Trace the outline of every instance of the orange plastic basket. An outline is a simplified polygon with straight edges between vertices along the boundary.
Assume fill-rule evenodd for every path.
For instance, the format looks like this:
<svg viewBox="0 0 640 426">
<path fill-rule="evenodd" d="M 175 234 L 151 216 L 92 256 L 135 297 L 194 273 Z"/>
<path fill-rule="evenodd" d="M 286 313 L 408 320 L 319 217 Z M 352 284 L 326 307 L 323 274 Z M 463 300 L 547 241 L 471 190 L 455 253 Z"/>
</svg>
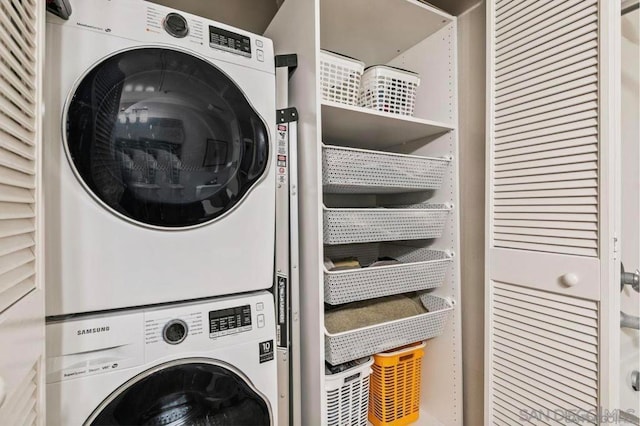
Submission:
<svg viewBox="0 0 640 426">
<path fill-rule="evenodd" d="M 424 355 L 425 342 L 374 355 L 374 363 L 372 367 L 373 372 L 370 379 L 370 391 L 368 417 L 369 421 L 375 426 L 400 426 L 415 422 L 419 416 L 421 377 L 421 362 Z"/>
</svg>

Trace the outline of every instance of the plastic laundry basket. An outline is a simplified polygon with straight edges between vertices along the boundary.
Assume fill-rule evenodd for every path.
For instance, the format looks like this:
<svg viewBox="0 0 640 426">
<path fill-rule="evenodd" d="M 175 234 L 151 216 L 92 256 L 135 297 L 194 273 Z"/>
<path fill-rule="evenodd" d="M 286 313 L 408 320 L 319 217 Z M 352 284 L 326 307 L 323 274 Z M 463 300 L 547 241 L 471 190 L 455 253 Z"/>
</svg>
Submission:
<svg viewBox="0 0 640 426">
<path fill-rule="evenodd" d="M 359 365 L 339 373 L 325 376 L 325 385 L 327 409 L 327 426 L 367 426 L 367 415 L 369 392 L 369 382 L 373 360 L 370 356 L 366 361 Z"/>
<path fill-rule="evenodd" d="M 360 106 L 386 112 L 403 115 L 413 115 L 415 106 L 417 88 L 421 82 L 418 74 L 397 68 L 383 65 L 377 65 L 366 69 L 362 77 L 359 99 Z"/>
<path fill-rule="evenodd" d="M 375 426 L 400 426 L 415 422 L 419 416 L 421 377 L 421 364 L 424 353 L 425 342 L 403 348 L 374 355 L 374 363 L 372 367 L 373 372 L 371 377 L 368 419 Z"/>
<path fill-rule="evenodd" d="M 331 101 L 349 105 L 357 105 L 359 94 L 361 77 L 364 70 L 364 63 L 352 58 L 332 52 L 321 50 L 320 55 L 320 83 L 323 99 L 327 101 Z"/>
</svg>

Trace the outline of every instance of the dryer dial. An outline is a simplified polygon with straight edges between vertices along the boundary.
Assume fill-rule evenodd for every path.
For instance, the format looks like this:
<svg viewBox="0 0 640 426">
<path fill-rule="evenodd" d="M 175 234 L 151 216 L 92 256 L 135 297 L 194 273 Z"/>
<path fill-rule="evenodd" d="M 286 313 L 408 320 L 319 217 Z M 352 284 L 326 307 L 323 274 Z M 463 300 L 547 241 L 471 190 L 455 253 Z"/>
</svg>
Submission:
<svg viewBox="0 0 640 426">
<path fill-rule="evenodd" d="M 174 345 L 178 344 L 185 340 L 187 336 L 188 332 L 188 327 L 186 323 L 182 320 L 178 319 L 170 320 L 164 327 L 163 332 L 163 338 L 166 343 Z"/>
<path fill-rule="evenodd" d="M 187 36 L 189 32 L 188 24 L 185 18 L 179 14 L 175 13 L 169 13 L 164 20 L 164 28 L 168 33 L 174 37 L 179 38 L 183 38 Z"/>
</svg>

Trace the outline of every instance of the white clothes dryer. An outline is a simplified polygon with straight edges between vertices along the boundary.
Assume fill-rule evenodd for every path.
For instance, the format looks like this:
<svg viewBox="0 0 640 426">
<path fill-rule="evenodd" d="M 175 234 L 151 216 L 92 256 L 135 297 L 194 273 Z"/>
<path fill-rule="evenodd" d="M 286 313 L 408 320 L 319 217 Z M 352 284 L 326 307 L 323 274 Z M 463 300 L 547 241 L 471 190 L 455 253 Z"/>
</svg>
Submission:
<svg viewBox="0 0 640 426">
<path fill-rule="evenodd" d="M 46 327 L 47 349 L 47 425 L 154 425 L 173 426 L 196 425 L 277 425 L 277 372 L 274 357 L 275 321 L 272 295 L 266 291 L 242 297 L 224 297 L 212 300 L 122 311 L 108 314 L 86 315 L 59 322 L 49 322 Z"/>
<path fill-rule="evenodd" d="M 275 208 L 275 80 L 272 42 L 268 39 L 212 21 L 140 0 L 96 0 L 76 2 L 69 22 L 50 15 L 47 23 L 45 150 L 44 154 L 46 221 L 47 316 L 54 316 L 224 295 L 266 289 L 272 285 Z"/>
</svg>

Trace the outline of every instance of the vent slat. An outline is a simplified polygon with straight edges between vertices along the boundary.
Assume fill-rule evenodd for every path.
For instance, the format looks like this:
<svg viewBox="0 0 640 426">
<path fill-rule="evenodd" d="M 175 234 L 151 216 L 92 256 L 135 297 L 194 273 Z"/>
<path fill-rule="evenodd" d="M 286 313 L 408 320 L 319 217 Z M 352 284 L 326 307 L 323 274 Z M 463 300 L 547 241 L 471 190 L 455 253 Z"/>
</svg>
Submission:
<svg viewBox="0 0 640 426">
<path fill-rule="evenodd" d="M 29 34 L 33 34 L 35 31 L 32 21 L 26 14 L 26 12 L 22 7 L 19 1 L 14 1 L 9 5 L 3 6 L 4 12 L 9 14 L 12 19 L 11 20 L 16 32 L 24 35 Z M 24 44 L 29 49 L 35 49 L 35 41 L 30 37 L 20 37 Z"/>
<path fill-rule="evenodd" d="M 574 424 L 567 421 L 563 418 L 560 422 L 553 412 L 556 408 L 550 403 L 539 398 L 532 394 L 517 387 L 511 385 L 503 380 L 498 380 L 495 385 L 495 390 L 496 394 L 502 396 L 503 399 L 512 401 L 512 403 L 517 404 L 518 408 L 526 411 L 530 418 L 541 419 L 546 424 L 554 426 L 565 426 L 568 424 Z"/>
<path fill-rule="evenodd" d="M 546 96 L 534 99 L 534 95 L 531 95 L 529 100 L 517 105 L 502 108 L 501 110 L 496 110 L 495 115 L 496 119 L 510 116 L 519 113 L 525 113 L 530 112 L 532 116 L 534 112 L 546 108 L 550 110 L 559 110 L 556 106 L 557 104 L 568 100 L 573 102 L 578 97 L 597 94 L 597 84 L 593 83 L 584 85 L 576 84 L 577 87 L 566 89 L 570 84 L 562 85 L 565 87 L 558 89 L 552 87 L 553 93 L 545 93 Z"/>
<path fill-rule="evenodd" d="M 596 205 L 598 201 L 596 197 L 566 197 L 562 198 L 531 198 L 509 199 L 495 199 L 495 206 L 510 206 L 527 205 L 531 206 L 540 205 L 588 205 L 592 204 Z"/>
<path fill-rule="evenodd" d="M 499 312 L 495 312 L 495 315 L 533 326 L 539 329 L 545 330 L 562 336 L 566 339 L 573 339 L 592 345 L 597 345 L 597 339 L 591 334 L 587 334 L 573 330 L 555 323 L 543 321 L 543 316 L 528 312 L 524 310 L 507 306 L 500 308 Z"/>
<path fill-rule="evenodd" d="M 501 324 L 506 329 L 510 329 L 518 333 L 528 333 L 537 338 L 547 339 L 566 346 L 568 350 L 574 348 L 586 354 L 588 353 L 597 356 L 597 346 L 594 344 L 586 343 L 575 339 L 569 340 L 563 335 L 559 335 L 552 331 L 530 325 L 524 322 L 510 319 L 506 317 L 495 317 L 494 319 L 497 324 Z"/>
<path fill-rule="evenodd" d="M 8 185 L 0 184 L 0 202 L 28 203 L 34 203 L 35 201 L 34 195 L 32 190 L 28 189 L 15 187 Z"/>
<path fill-rule="evenodd" d="M 0 238 L 0 256 L 4 256 L 26 248 L 34 247 L 34 240 L 32 234 L 24 234 L 12 237 L 4 238 Z"/>
<path fill-rule="evenodd" d="M 590 153 L 555 157 L 545 158 L 541 160 L 520 162 L 507 163 L 496 167 L 497 172 L 517 170 L 525 170 L 546 167 L 564 166 L 570 164 L 590 162 L 592 163 L 598 160 L 597 152 L 588 152 Z"/>
<path fill-rule="evenodd" d="M 507 72 L 496 78 L 496 89 L 503 90 L 514 85 L 524 83 L 544 76 L 553 75 L 562 71 L 564 67 L 570 67 L 588 60 L 592 58 L 597 58 L 598 55 L 596 39 L 582 44 L 577 44 L 565 50 L 559 50 L 555 54 L 522 68 L 513 68 L 511 71 Z"/>
<path fill-rule="evenodd" d="M 41 95 L 37 89 L 40 70 L 40 29 L 39 21 L 44 15 L 44 6 L 31 0 L 0 0 L 0 313 L 13 304 L 20 298 L 35 288 L 35 250 L 36 174 L 38 170 L 37 146 L 39 142 Z M 26 391 L 20 398 L 21 406 L 14 402 L 11 408 L 11 424 L 28 424 L 34 421 L 35 413 L 31 398 L 33 391 Z M 10 417 L 0 416 L 4 420 Z"/>
<path fill-rule="evenodd" d="M 567 164 L 555 166 L 535 167 L 526 167 L 526 164 L 522 164 L 522 168 L 514 168 L 506 170 L 495 171 L 495 178 L 498 179 L 529 176 L 543 176 L 546 174 L 553 174 L 571 172 L 594 170 L 598 170 L 598 164 L 594 161 L 587 161 L 583 162 L 574 162 Z M 575 201 L 569 204 L 576 204 Z M 587 205 L 591 203 L 583 203 Z"/>
<path fill-rule="evenodd" d="M 510 28 L 521 23 L 523 17 L 530 17 L 534 13 L 540 13 L 541 10 L 545 10 L 553 6 L 553 0 L 538 0 L 534 1 L 530 1 L 518 4 L 502 10 L 496 13 L 497 20 L 496 21 L 496 34 L 500 34 L 506 31 Z"/>
<path fill-rule="evenodd" d="M 496 363 L 524 374 L 531 372 L 539 377 L 539 380 L 543 381 L 549 384 L 554 384 L 562 389 L 562 391 L 575 396 L 586 402 L 593 401 L 597 401 L 598 394 L 597 390 L 593 386 L 589 386 L 573 381 L 568 381 L 567 378 L 552 372 L 552 371 L 535 368 L 523 361 L 515 357 L 511 357 L 512 360 L 507 359 L 500 356 L 496 356 L 495 361 Z M 591 385 L 595 385 L 595 380 Z"/>
<path fill-rule="evenodd" d="M 518 293 L 537 297 L 537 298 L 549 301 L 556 301 L 566 306 L 574 306 L 588 309 L 590 311 L 597 312 L 598 308 L 598 303 L 594 301 L 576 298 L 559 294 L 546 292 L 535 289 L 496 282 L 494 286 L 497 289 L 514 293 Z"/>
<path fill-rule="evenodd" d="M 577 180 L 565 182 L 548 182 L 524 184 L 504 185 L 500 184 L 496 184 L 495 191 L 498 192 L 528 191 L 560 189 L 583 188 L 598 188 L 598 183 L 597 179 L 585 179 L 583 180 Z"/>
<path fill-rule="evenodd" d="M 0 220 L 0 238 L 11 237 L 17 235 L 30 233 L 35 231 L 35 227 L 33 219 L 16 219 L 14 220 Z"/>
<path fill-rule="evenodd" d="M 523 126 L 535 126 L 557 117 L 562 113 L 567 115 L 571 115 L 585 111 L 594 110 L 598 107 L 595 93 L 590 93 L 579 97 L 544 106 L 533 110 L 528 110 L 508 116 L 503 117 L 500 121 L 496 121 L 496 131 L 504 131 L 509 129 L 520 128 Z"/>
<path fill-rule="evenodd" d="M 527 414 L 522 412 L 522 408 L 518 408 L 513 405 L 513 401 L 509 402 L 503 400 L 501 395 L 494 395 L 494 414 L 501 413 L 508 417 L 509 413 L 513 416 L 508 424 L 510 426 L 515 424 L 518 425 L 522 424 L 538 426 L 541 425 L 546 426 L 550 426 L 550 424 L 541 420 L 528 417 Z"/>
<path fill-rule="evenodd" d="M 495 247 L 513 249 L 518 249 L 536 252 L 544 252 L 562 254 L 591 257 L 597 257 L 597 250 L 583 247 L 576 247 L 568 245 L 558 245 L 544 244 L 524 242 L 520 240 L 518 241 L 503 240 L 495 239 Z"/>
<path fill-rule="evenodd" d="M 35 259 L 33 251 L 29 249 L 24 249 L 5 256 L 0 256 L 0 276 L 10 271 L 21 267 Z"/>
<path fill-rule="evenodd" d="M 35 148 L 31 144 L 26 143 L 13 135 L 6 133 L 0 129 L 0 147 L 4 149 L 29 160 L 35 160 Z"/>
<path fill-rule="evenodd" d="M 551 173 L 544 175 L 532 175 L 513 177 L 506 177 L 496 178 L 496 184 L 500 185 L 523 184 L 528 182 L 532 183 L 537 182 L 546 182 L 567 181 L 589 179 L 597 179 L 598 175 L 597 170 L 591 170 L 574 172 L 558 173 Z"/>
<path fill-rule="evenodd" d="M 551 26 L 545 28 L 545 30 L 537 32 L 531 36 L 528 42 L 519 46 L 513 44 L 507 49 L 497 52 L 496 60 L 500 63 L 506 66 L 510 65 L 516 61 L 520 61 L 559 45 L 582 35 L 595 32 L 597 29 L 597 18 L 590 13 L 580 19 L 563 21 L 550 32 Z M 598 10 L 595 6 L 592 11 Z M 578 19 L 578 14 L 573 16 Z"/>
<path fill-rule="evenodd" d="M 530 162 L 531 166 L 534 167 L 541 165 L 548 165 L 567 164 L 562 162 L 568 160 L 555 160 L 556 162 L 550 161 L 553 159 L 559 159 L 565 157 L 569 157 L 598 152 L 598 146 L 594 144 L 587 145 L 583 145 L 567 148 L 546 150 L 547 147 L 540 147 L 541 151 L 533 152 L 527 154 L 517 155 L 508 155 L 509 153 L 496 159 L 496 167 L 505 164 L 510 164 L 526 162 Z M 540 160 L 547 160 L 544 162 L 535 162 Z M 503 155 L 504 153 L 499 154 Z"/>
<path fill-rule="evenodd" d="M 531 154 L 541 152 L 555 151 L 559 149 L 570 148 L 589 145 L 597 146 L 597 140 L 594 140 L 596 136 L 590 136 L 586 137 L 573 139 L 567 139 L 555 142 L 551 142 L 542 144 L 536 144 L 524 146 L 517 148 L 506 149 L 498 151 L 496 151 L 495 157 L 498 158 L 511 157 L 517 155 Z"/>
<path fill-rule="evenodd" d="M 6 150 L 0 147 L 0 167 L 7 168 L 23 173 L 34 175 L 35 171 L 35 163 L 33 160 L 26 158 L 22 156 Z"/>
<path fill-rule="evenodd" d="M 13 170 L 10 168 L 4 168 L 0 163 L 0 184 L 5 185 L 9 188 L 13 187 L 18 189 L 31 190 L 35 188 L 35 177 L 30 174 L 26 174 L 22 172 Z M 0 198 L 2 198 L 3 194 L 0 189 Z"/>
<path fill-rule="evenodd" d="M 494 297 L 495 303 L 500 303 L 502 309 L 506 309 L 515 308 L 516 312 L 528 311 L 522 314 L 534 318 L 544 318 L 549 321 L 551 321 L 556 325 L 560 326 L 589 335 L 597 335 L 597 331 L 598 319 L 592 317 L 574 313 L 564 309 L 557 309 L 557 306 L 548 306 L 548 301 L 541 299 L 536 300 L 532 299 L 526 300 L 520 297 L 514 297 L 514 295 L 503 292 L 495 292 Z"/>
<path fill-rule="evenodd" d="M 0 94 L 0 119 L 4 120 L 10 119 L 14 121 L 26 130 L 31 132 L 35 131 L 35 124 L 33 118 L 26 116 L 24 112 L 7 99 L 1 92 Z"/>
<path fill-rule="evenodd" d="M 559 344 L 555 347 L 548 346 L 549 342 L 537 342 L 530 339 L 529 336 L 522 336 L 510 333 L 497 327 L 494 331 L 495 336 L 506 341 L 510 341 L 518 344 L 524 347 L 528 347 L 546 355 L 570 362 L 590 370 L 597 371 L 597 359 L 593 361 L 590 361 L 566 351 L 566 346 Z"/>
<path fill-rule="evenodd" d="M 574 0 L 570 1 L 566 1 L 559 7 L 548 11 L 535 17 L 530 16 L 526 26 L 521 26 L 515 31 L 511 31 L 501 37 L 501 41 L 496 42 L 496 52 L 498 55 L 505 51 L 510 51 L 516 49 L 533 41 L 540 36 L 546 35 L 566 25 L 567 18 L 578 20 L 595 13 L 597 9 L 594 5 L 596 0 Z M 542 28 L 535 25 L 540 19 L 544 19 L 544 27 Z"/>
<path fill-rule="evenodd" d="M 11 34 L 7 30 L 6 26 L 1 24 L 6 23 L 6 20 L 4 14 L 0 14 L 0 44 L 4 44 L 5 49 L 4 50 L 11 53 L 0 56 L 4 60 L 11 64 L 13 63 L 12 67 L 16 73 L 25 74 L 25 80 L 31 80 L 35 74 L 35 62 L 33 52 L 30 52 L 28 48 L 25 50 L 20 45 L 22 42 L 19 37 L 11 37 Z M 12 61 L 6 60 L 13 56 L 16 60 Z"/>
<path fill-rule="evenodd" d="M 559 43 L 547 49 L 532 56 L 521 55 L 504 62 L 496 62 L 496 78 L 502 78 L 516 70 L 520 73 L 528 73 L 547 65 L 552 62 L 553 58 L 558 56 L 567 57 L 564 52 L 582 45 L 582 51 L 597 46 L 597 31 L 593 30 L 594 25 L 589 25 L 588 32 L 582 31 L 582 35 L 576 37 L 563 43 Z"/>
<path fill-rule="evenodd" d="M 514 135 L 523 135 L 523 137 L 515 140 L 527 139 L 530 131 L 541 131 L 544 133 L 537 133 L 532 136 L 539 137 L 539 135 L 554 134 L 559 133 L 552 130 L 560 125 L 570 123 L 581 122 L 597 117 L 596 103 L 587 105 L 583 104 L 580 106 L 575 107 L 573 111 L 566 109 L 559 116 L 557 112 L 553 116 L 549 116 L 544 120 L 538 121 L 530 119 L 525 123 L 512 127 L 501 129 L 496 128 L 496 137 L 502 140 L 506 137 Z"/>
<path fill-rule="evenodd" d="M 23 66 L 34 74 L 35 65 L 35 47 L 29 46 L 28 39 L 32 43 L 35 38 L 35 34 L 32 33 L 16 34 L 10 21 L 7 15 L 3 13 L 0 13 L 0 41 L 5 44 L 18 59 Z"/>
<path fill-rule="evenodd" d="M 572 375 L 578 375 L 592 381 L 597 381 L 598 377 L 597 371 L 577 366 L 572 364 L 536 351 L 523 345 L 494 336 L 493 345 L 496 351 L 511 353 L 518 357 L 525 358 L 534 358 L 538 360 L 539 366 L 544 366 L 544 368 L 549 368 L 558 373 L 568 378 Z"/>
<path fill-rule="evenodd" d="M 508 234 L 513 234 L 525 236 L 557 236 L 558 232 L 552 229 L 538 228 L 514 227 L 508 227 L 496 226 L 495 231 L 497 235 Z M 567 238 L 592 239 L 598 236 L 595 231 L 590 231 L 570 230 L 562 229 L 562 235 Z"/>
<path fill-rule="evenodd" d="M 568 404 L 563 401 L 552 394 L 544 393 L 530 384 L 526 386 L 521 386 L 521 382 L 516 378 L 511 375 L 505 374 L 500 371 L 496 371 L 494 376 L 499 385 L 505 387 L 512 387 L 513 391 L 524 397 L 524 398 L 542 406 L 549 410 L 549 418 L 553 418 L 553 421 L 559 421 L 559 424 L 565 425 L 569 424 L 573 425 L 590 424 L 596 424 L 578 415 L 579 419 L 570 414 L 569 410 L 575 407 L 567 407 Z M 574 410 L 579 413 L 581 411 Z M 551 415 L 552 411 L 555 415 Z"/>
<path fill-rule="evenodd" d="M 31 262 L 19 267 L 14 269 L 4 274 L 0 275 L 0 294 L 14 287 L 17 287 L 19 284 L 28 280 L 35 275 L 35 262 Z"/>
<path fill-rule="evenodd" d="M 522 227 L 546 229 L 554 230 L 559 229 L 575 230 L 592 231 L 597 232 L 597 228 L 594 223 L 584 222 L 573 222 L 551 221 L 503 220 L 496 220 L 496 226 L 509 226 Z"/>
<path fill-rule="evenodd" d="M 540 213 L 531 212 L 527 213 L 495 213 L 495 220 L 512 220 L 535 221 L 545 221 L 568 222 L 583 222 L 592 223 L 597 220 L 597 214 L 563 213 Z"/>
<path fill-rule="evenodd" d="M 563 392 L 557 388 L 560 386 L 552 386 L 545 381 L 539 379 L 539 376 L 534 373 L 524 374 L 517 370 L 505 368 L 499 364 L 496 364 L 495 371 L 502 373 L 502 375 L 518 382 L 528 383 L 533 388 L 538 390 L 541 395 L 553 395 L 555 401 L 560 405 L 564 405 L 564 409 L 576 409 L 586 411 L 590 410 L 597 402 L 597 398 L 593 398 L 593 401 L 583 401 L 570 394 Z"/>
</svg>

